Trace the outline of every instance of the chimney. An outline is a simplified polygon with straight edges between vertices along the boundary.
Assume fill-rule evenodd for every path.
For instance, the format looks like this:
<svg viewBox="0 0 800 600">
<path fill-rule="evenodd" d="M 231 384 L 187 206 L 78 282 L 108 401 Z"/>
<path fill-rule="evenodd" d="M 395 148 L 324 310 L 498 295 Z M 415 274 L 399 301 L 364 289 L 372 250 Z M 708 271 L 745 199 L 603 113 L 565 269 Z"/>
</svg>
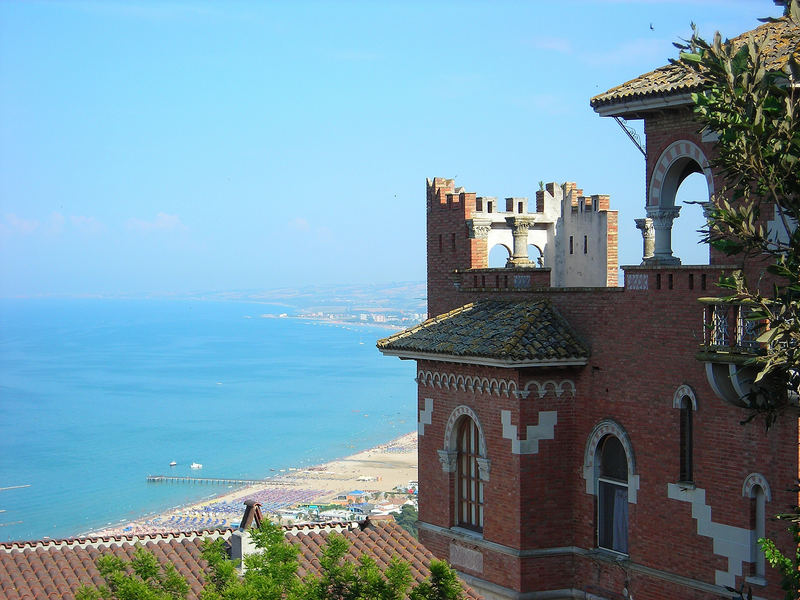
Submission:
<svg viewBox="0 0 800 600">
<path fill-rule="evenodd" d="M 261 511 L 261 505 L 253 500 L 249 499 L 244 502 L 246 508 L 238 530 L 234 531 L 230 538 L 231 554 L 231 559 L 238 562 L 238 569 L 243 573 L 245 569 L 243 561 L 244 556 L 255 552 L 256 548 L 247 530 L 254 525 L 259 528 L 263 520 L 263 515 Z"/>
</svg>

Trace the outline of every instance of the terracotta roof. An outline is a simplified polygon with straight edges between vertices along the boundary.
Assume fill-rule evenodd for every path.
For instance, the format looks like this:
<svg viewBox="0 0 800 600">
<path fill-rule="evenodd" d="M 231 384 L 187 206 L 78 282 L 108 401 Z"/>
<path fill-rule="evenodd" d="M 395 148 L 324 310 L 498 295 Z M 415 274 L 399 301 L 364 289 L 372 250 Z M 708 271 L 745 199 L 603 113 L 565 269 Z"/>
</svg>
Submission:
<svg viewBox="0 0 800 600">
<path fill-rule="evenodd" d="M 202 574 L 205 564 L 200 557 L 203 541 L 208 538 L 216 538 L 225 533 L 230 534 L 230 529 L 226 532 L 183 533 L 93 538 L 55 541 L 16 542 L 0 544 L 0 597 L 6 600 L 42 600 L 73 599 L 76 591 L 83 585 L 97 586 L 105 584 L 95 564 L 100 556 L 109 552 L 126 560 L 132 559 L 136 548 L 141 546 L 153 552 L 161 563 L 172 562 L 190 586 L 189 598 L 198 599 L 202 586 Z"/>
<path fill-rule="evenodd" d="M 615 87 L 592 98 L 589 104 L 598 112 L 614 114 L 614 105 L 640 100 L 662 98 L 666 103 L 667 98 L 685 95 L 688 103 L 688 94 L 702 88 L 702 81 L 696 73 L 678 64 L 671 64 L 656 69 Z M 771 70 L 781 69 L 800 42 L 800 28 L 787 19 L 783 18 L 771 23 L 765 23 L 753 30 L 742 34 L 731 40 L 736 47 L 746 43 L 751 36 L 755 42 L 765 41 L 763 47 L 766 54 L 765 66 Z M 624 107 L 620 107 L 620 114 L 625 113 Z"/>
<path fill-rule="evenodd" d="M 546 299 L 520 302 L 489 300 L 466 305 L 447 313 L 428 320 L 417 326 L 378 341 L 376 346 L 385 354 L 411 358 L 420 358 L 510 367 L 527 366 L 576 365 L 585 364 L 589 354 L 588 348 L 577 336 L 566 321 Z"/>
<path fill-rule="evenodd" d="M 220 531 L 94 538 L 54 541 L 0 543 L 0 598 L 7 600 L 72 600 L 77 589 L 83 585 L 98 586 L 105 583 L 95 565 L 98 556 L 109 552 L 129 561 L 139 545 L 154 553 L 161 563 L 172 562 L 190 586 L 189 600 L 199 599 L 204 579 L 205 562 L 200 558 L 203 540 L 221 537 L 229 538 L 233 530 Z M 321 549 L 331 531 L 339 530 L 349 543 L 349 556 L 354 560 L 365 553 L 373 557 L 380 567 L 385 568 L 394 555 L 409 563 L 414 580 L 420 582 L 430 575 L 427 566 L 434 556 L 392 519 L 370 519 L 364 524 L 332 524 L 285 527 L 287 540 L 300 548 L 298 574 L 317 573 Z M 465 585 L 466 597 L 474 600 L 480 597 Z"/>
</svg>

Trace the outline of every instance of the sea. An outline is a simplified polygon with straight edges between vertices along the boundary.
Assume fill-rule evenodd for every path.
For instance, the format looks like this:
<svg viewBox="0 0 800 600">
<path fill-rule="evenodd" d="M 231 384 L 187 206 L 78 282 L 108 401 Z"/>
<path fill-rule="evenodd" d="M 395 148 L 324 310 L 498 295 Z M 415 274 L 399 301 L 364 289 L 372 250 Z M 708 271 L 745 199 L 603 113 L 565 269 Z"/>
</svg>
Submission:
<svg viewBox="0 0 800 600">
<path fill-rule="evenodd" d="M 150 299 L 145 300 L 41 298 L 0 300 L 0 541 L 71 537 L 230 491 L 221 485 L 147 483 L 147 476 L 157 474 L 256 479 L 346 456 L 416 430 L 414 363 L 383 356 L 375 348 L 376 339 L 392 334 L 390 329 L 271 316 L 285 312 L 287 307 L 256 303 Z M 189 469 L 192 462 L 203 464 L 202 471 Z"/>
</svg>

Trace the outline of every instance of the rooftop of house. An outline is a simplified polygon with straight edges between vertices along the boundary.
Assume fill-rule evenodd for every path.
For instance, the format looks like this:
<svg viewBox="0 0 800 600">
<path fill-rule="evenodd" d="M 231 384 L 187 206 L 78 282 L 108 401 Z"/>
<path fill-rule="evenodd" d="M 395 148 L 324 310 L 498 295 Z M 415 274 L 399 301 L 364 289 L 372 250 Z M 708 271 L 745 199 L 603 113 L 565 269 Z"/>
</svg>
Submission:
<svg viewBox="0 0 800 600">
<path fill-rule="evenodd" d="M 12 542 L 0 544 L 0 597 L 10 600 L 72 599 L 81 585 L 99 586 L 105 583 L 96 566 L 96 559 L 109 552 L 129 562 L 139 546 L 150 550 L 162 564 L 172 562 L 190 586 L 189 599 L 198 600 L 203 587 L 205 562 L 201 557 L 202 544 L 206 539 L 231 538 L 233 529 L 215 531 L 91 538 L 55 541 Z M 319 573 L 319 559 L 328 535 L 334 530 L 340 532 L 350 544 L 348 560 L 357 561 L 362 554 L 370 555 L 383 570 L 395 556 L 409 563 L 414 582 L 420 582 L 429 576 L 428 564 L 435 556 L 391 519 L 377 517 L 358 523 L 333 523 L 284 527 L 286 539 L 298 547 L 299 576 Z M 465 587 L 465 598 L 474 599 L 480 598 L 472 589 Z"/>
<path fill-rule="evenodd" d="M 409 358 L 429 358 L 437 360 L 510 367 L 584 365 L 589 357 L 589 347 L 575 334 L 568 323 L 546 299 L 526 301 L 509 301 L 487 300 L 469 304 L 428 320 L 419 325 L 378 341 L 377 346 L 384 354 Z"/>
<path fill-rule="evenodd" d="M 690 93 L 700 90 L 703 81 L 695 72 L 679 64 L 670 64 L 651 71 L 613 88 L 592 98 L 590 102 L 595 111 L 603 115 L 613 116 L 644 109 L 643 102 L 649 100 L 658 105 L 652 108 L 670 105 L 690 103 Z M 735 47 L 740 47 L 750 39 L 762 43 L 766 56 L 765 67 L 769 70 L 778 70 L 784 67 L 792 53 L 797 51 L 797 45 L 800 40 L 800 28 L 785 17 L 772 22 L 765 23 L 730 40 Z"/>
</svg>

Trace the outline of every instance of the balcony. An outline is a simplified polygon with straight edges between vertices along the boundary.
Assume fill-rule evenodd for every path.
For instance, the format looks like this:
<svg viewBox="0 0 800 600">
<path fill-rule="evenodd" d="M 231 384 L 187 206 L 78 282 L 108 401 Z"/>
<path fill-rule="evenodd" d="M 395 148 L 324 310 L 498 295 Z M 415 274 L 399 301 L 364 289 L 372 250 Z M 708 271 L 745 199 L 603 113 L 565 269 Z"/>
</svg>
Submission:
<svg viewBox="0 0 800 600">
<path fill-rule="evenodd" d="M 745 398 L 749 396 L 753 390 L 753 382 L 758 371 L 752 360 L 766 354 L 765 344 L 759 342 L 758 337 L 770 327 L 766 320 L 753 318 L 754 310 L 752 306 L 728 302 L 723 302 L 718 299 L 707 298 L 700 301 L 704 303 L 703 334 L 703 345 L 697 355 L 697 359 L 705 363 L 707 378 L 716 395 L 724 401 L 739 407 L 749 406 Z"/>
<path fill-rule="evenodd" d="M 717 299 L 700 299 L 705 303 L 703 329 L 704 335 L 703 348 L 700 353 L 702 356 L 701 360 L 710 360 L 718 362 L 728 362 L 743 363 L 755 357 L 765 354 L 765 345 L 757 341 L 759 335 L 768 329 L 768 321 L 753 318 L 755 311 L 751 306 L 733 303 L 721 302 Z"/>
</svg>

